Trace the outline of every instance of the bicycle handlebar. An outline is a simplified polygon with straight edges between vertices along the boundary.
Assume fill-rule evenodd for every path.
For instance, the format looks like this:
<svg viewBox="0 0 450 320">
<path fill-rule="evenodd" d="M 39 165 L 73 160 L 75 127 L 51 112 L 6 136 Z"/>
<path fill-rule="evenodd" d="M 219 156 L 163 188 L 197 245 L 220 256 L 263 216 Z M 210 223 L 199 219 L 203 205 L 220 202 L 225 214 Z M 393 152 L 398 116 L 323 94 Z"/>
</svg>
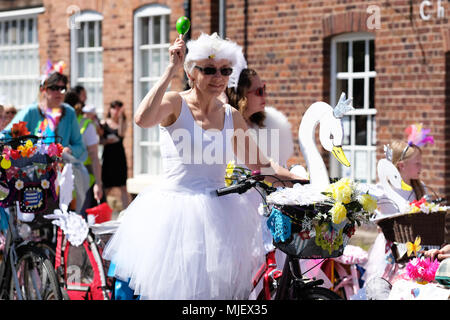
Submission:
<svg viewBox="0 0 450 320">
<path fill-rule="evenodd" d="M 258 186 L 265 190 L 268 194 L 276 191 L 276 187 L 270 186 L 263 182 L 264 177 L 273 177 L 272 175 L 268 175 L 254 174 L 254 171 L 253 175 L 248 176 L 237 183 L 237 184 L 217 189 L 216 192 L 217 196 L 222 196 L 227 194 L 236 193 L 240 194 L 244 193 L 250 189 L 254 187 Z M 278 179 L 280 180 L 274 182 L 273 184 L 280 182 L 280 183 L 289 182 L 293 184 L 297 183 L 306 184 L 310 182 L 306 180 L 284 180 Z"/>
</svg>

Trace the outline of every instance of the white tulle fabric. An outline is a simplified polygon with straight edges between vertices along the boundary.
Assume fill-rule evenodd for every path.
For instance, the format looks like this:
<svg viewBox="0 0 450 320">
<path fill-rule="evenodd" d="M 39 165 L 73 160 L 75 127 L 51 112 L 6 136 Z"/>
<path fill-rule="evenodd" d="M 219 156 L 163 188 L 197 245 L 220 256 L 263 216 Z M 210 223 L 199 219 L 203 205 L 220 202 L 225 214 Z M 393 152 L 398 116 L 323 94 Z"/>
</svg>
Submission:
<svg viewBox="0 0 450 320">
<path fill-rule="evenodd" d="M 224 173 L 229 159 L 223 159 L 222 163 L 212 164 L 186 164 L 186 159 L 172 135 L 176 129 L 187 129 L 192 135 L 192 150 L 204 150 L 211 141 L 207 131 L 203 130 L 194 120 L 189 108 L 183 99 L 181 112 L 175 123 L 168 127 L 160 127 L 161 152 L 164 165 L 165 182 L 161 185 L 148 187 L 131 203 L 124 213 L 120 226 L 105 248 L 104 257 L 116 263 L 115 276 L 124 281 L 130 280 L 130 286 L 141 299 L 247 299 L 252 287 L 252 278 L 263 259 L 259 218 L 257 211 L 250 205 L 246 195 L 233 194 L 220 197 L 214 196 L 214 190 L 224 186 Z M 226 129 L 233 129 L 231 107 L 227 105 L 223 134 Z M 223 155 L 231 155 L 229 141 L 224 140 Z"/>
</svg>

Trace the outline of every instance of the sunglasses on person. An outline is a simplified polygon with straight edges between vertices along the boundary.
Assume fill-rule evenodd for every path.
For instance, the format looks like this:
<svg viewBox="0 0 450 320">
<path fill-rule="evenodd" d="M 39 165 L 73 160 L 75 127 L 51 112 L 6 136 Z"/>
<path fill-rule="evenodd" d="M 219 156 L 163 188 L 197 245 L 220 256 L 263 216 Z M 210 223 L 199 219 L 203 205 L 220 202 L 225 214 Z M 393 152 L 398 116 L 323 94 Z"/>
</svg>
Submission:
<svg viewBox="0 0 450 320">
<path fill-rule="evenodd" d="M 195 66 L 195 68 L 199 69 L 203 74 L 208 75 L 214 75 L 217 73 L 218 69 L 215 67 L 208 67 L 202 68 L 204 67 Z M 229 76 L 232 74 L 233 70 L 231 67 L 225 67 L 219 69 L 221 75 L 224 76 Z"/>
<path fill-rule="evenodd" d="M 250 91 L 247 92 L 249 93 L 253 93 L 257 96 L 262 97 L 266 94 L 266 87 L 265 82 L 262 87 L 259 87 L 254 90 Z"/>
<path fill-rule="evenodd" d="M 65 93 L 67 89 L 67 87 L 65 86 L 51 85 L 46 88 L 52 91 L 59 91 L 61 93 Z"/>
</svg>

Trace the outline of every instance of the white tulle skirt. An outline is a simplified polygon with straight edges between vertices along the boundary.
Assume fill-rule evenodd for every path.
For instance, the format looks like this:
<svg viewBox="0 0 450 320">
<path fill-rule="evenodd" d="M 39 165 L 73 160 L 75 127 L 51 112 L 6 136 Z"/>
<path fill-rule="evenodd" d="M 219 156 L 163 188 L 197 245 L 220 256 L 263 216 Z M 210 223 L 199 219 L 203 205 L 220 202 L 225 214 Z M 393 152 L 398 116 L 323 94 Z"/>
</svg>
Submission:
<svg viewBox="0 0 450 320">
<path fill-rule="evenodd" d="M 247 299 L 252 289 L 251 281 L 257 269 L 264 260 L 261 237 L 260 217 L 245 195 L 234 194 L 218 197 L 208 192 L 182 192 L 157 189 L 150 187 L 141 193 L 124 212 L 121 225 L 105 247 L 104 257 L 116 263 L 115 276 L 124 281 L 130 280 L 129 285 L 141 299 Z"/>
</svg>

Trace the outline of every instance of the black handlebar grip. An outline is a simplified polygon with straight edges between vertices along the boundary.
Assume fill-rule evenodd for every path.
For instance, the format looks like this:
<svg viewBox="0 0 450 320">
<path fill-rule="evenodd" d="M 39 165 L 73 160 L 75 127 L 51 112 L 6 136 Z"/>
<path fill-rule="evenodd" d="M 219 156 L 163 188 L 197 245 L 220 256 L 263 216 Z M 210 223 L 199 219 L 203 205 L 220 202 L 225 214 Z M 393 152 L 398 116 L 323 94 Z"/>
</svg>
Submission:
<svg viewBox="0 0 450 320">
<path fill-rule="evenodd" d="M 232 185 L 228 187 L 221 188 L 216 190 L 216 194 L 219 196 L 222 196 L 228 194 L 234 193 L 238 193 L 240 191 L 238 190 L 242 188 L 242 185 L 236 184 L 237 185 Z"/>
</svg>

